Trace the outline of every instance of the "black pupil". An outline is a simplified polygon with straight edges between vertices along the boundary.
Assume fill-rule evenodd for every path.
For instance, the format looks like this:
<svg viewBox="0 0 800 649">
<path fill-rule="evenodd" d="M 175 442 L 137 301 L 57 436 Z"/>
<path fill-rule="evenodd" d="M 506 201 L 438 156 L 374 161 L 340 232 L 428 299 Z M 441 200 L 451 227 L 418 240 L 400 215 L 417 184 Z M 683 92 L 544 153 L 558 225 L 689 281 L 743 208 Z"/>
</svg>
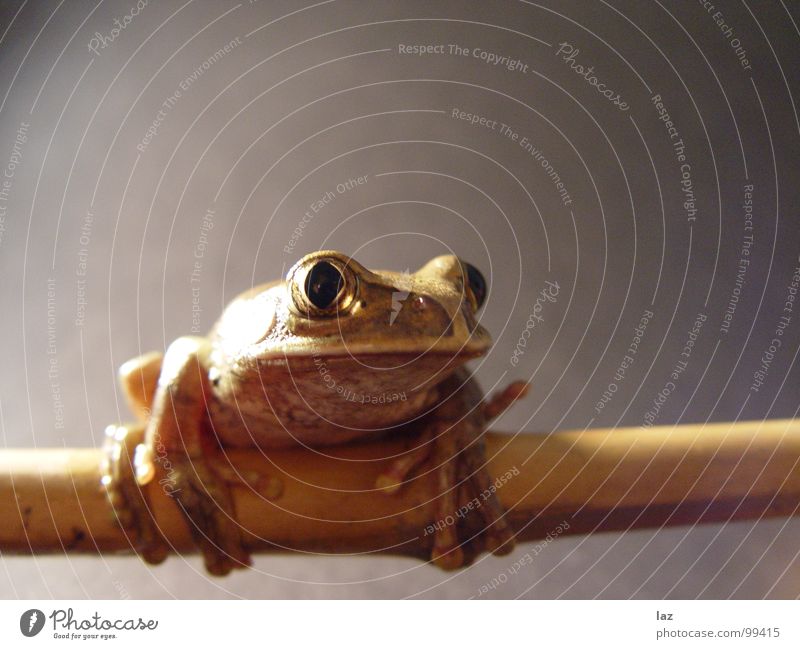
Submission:
<svg viewBox="0 0 800 649">
<path fill-rule="evenodd" d="M 480 271 L 469 263 L 465 263 L 468 282 L 471 290 L 476 300 L 478 308 L 482 306 L 485 300 L 487 292 L 486 282 Z"/>
<path fill-rule="evenodd" d="M 305 293 L 311 303 L 316 307 L 320 309 L 325 309 L 329 307 L 334 303 L 342 288 L 344 281 L 341 273 L 335 266 L 325 261 L 321 261 L 316 263 L 307 274 L 305 282 Z"/>
</svg>

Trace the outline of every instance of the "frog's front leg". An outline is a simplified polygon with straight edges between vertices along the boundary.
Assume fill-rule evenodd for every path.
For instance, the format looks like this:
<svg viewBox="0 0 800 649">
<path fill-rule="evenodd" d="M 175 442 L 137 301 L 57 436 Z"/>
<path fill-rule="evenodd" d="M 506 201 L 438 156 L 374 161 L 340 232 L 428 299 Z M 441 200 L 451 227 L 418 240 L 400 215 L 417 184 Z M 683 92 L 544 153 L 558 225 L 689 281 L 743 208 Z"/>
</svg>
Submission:
<svg viewBox="0 0 800 649">
<path fill-rule="evenodd" d="M 506 521 L 505 513 L 496 496 L 496 489 L 486 468 L 484 436 L 489 421 L 527 393 L 527 383 L 515 382 L 490 400 L 483 402 L 476 384 L 459 373 L 443 385 L 443 401 L 425 418 L 426 424 L 415 448 L 395 461 L 378 479 L 376 486 L 388 493 L 395 493 L 412 472 L 425 461 L 431 460 L 437 477 L 437 489 L 436 520 L 431 527 L 434 531 L 432 559 L 440 568 L 453 569 L 465 564 L 464 547 L 458 533 L 462 518 L 477 515 L 482 519 L 482 548 L 499 555 L 506 554 L 514 548 L 513 532 Z"/>
<path fill-rule="evenodd" d="M 128 405 L 140 421 L 147 421 L 152 410 L 153 402 L 163 361 L 163 353 L 152 351 L 139 356 L 126 362 L 120 367 L 118 375 L 120 383 Z"/>
<path fill-rule="evenodd" d="M 163 475 L 160 481 L 166 493 L 175 499 L 185 518 L 194 539 L 203 554 L 206 567 L 212 574 L 225 575 L 235 568 L 250 566 L 250 556 L 243 544 L 242 531 L 236 519 L 231 495 L 227 485 L 225 472 L 214 466 L 217 443 L 210 428 L 207 401 L 211 394 L 206 367 L 207 341 L 201 338 L 184 337 L 177 340 L 169 347 L 164 358 L 143 446 L 137 452 L 137 471 L 140 483 L 149 482 L 155 475 L 155 463 L 160 463 Z"/>
</svg>

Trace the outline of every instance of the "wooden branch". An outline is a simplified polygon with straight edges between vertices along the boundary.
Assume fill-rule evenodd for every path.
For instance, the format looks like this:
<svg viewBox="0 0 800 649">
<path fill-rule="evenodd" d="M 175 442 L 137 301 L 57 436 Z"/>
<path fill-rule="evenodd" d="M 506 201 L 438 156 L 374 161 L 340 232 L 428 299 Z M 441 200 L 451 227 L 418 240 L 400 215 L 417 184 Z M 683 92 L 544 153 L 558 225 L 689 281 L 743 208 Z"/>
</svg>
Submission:
<svg viewBox="0 0 800 649">
<path fill-rule="evenodd" d="M 490 434 L 487 439 L 490 472 L 496 477 L 497 492 L 521 541 L 539 540 L 550 534 L 571 534 L 796 515 L 800 501 L 800 420 L 767 421 L 557 433 L 549 436 Z M 385 441 L 330 450 L 332 457 L 305 450 L 277 451 L 266 457 L 254 449 L 229 452 L 230 465 L 244 474 L 254 470 L 283 478 L 283 493 L 272 503 L 246 484 L 233 488 L 237 516 L 254 551 L 289 550 L 319 553 L 357 553 L 386 552 L 427 558 L 432 537 L 429 526 L 436 523 L 430 494 L 436 494 L 431 474 L 419 478 L 392 497 L 373 490 L 374 481 L 389 456 L 403 451 L 402 441 Z M 132 538 L 120 526 L 100 484 L 102 451 L 97 449 L 0 450 L 0 551 L 5 553 L 132 552 Z M 194 551 L 188 530 L 175 505 L 156 481 L 147 486 L 147 495 L 159 527 L 175 553 Z"/>
</svg>

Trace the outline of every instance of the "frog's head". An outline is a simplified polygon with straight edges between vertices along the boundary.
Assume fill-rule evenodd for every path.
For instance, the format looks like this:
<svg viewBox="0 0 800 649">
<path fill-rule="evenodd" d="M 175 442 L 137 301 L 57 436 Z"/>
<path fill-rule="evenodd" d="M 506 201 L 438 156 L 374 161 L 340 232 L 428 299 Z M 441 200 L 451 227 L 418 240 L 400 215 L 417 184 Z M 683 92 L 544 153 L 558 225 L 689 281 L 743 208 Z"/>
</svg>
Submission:
<svg viewBox="0 0 800 649">
<path fill-rule="evenodd" d="M 491 344 L 490 335 L 477 323 L 476 314 L 486 298 L 486 281 L 476 268 L 452 255 L 436 257 L 415 272 L 370 271 L 350 257 L 334 251 L 319 251 L 303 257 L 288 272 L 285 281 L 254 289 L 244 294 L 227 309 L 214 331 L 219 350 L 231 361 L 236 357 L 264 362 L 319 357 L 417 358 L 427 356 L 447 358 L 455 365 L 484 354 Z"/>
</svg>

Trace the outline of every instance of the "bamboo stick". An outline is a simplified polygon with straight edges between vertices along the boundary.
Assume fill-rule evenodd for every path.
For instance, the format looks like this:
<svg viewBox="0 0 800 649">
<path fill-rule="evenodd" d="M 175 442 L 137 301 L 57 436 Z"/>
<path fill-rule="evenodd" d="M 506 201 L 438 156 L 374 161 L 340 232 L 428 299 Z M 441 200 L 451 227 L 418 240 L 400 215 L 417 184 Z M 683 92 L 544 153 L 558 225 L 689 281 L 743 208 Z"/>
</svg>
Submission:
<svg viewBox="0 0 800 649">
<path fill-rule="evenodd" d="M 567 432 L 548 435 L 487 435 L 489 470 L 496 479 L 498 495 L 521 542 L 540 539 L 554 532 L 571 534 L 796 515 L 800 501 L 800 420 L 769 421 Z M 218 460 L 245 474 L 253 470 L 282 477 L 283 493 L 271 502 L 245 483 L 233 488 L 237 518 L 247 533 L 247 545 L 254 551 L 295 551 L 321 553 L 362 553 L 383 552 L 427 558 L 433 535 L 434 511 L 432 474 L 423 475 L 392 497 L 373 490 L 374 481 L 390 456 L 403 451 L 403 440 L 387 440 L 329 450 L 330 457 L 303 449 L 270 453 L 268 458 L 256 450 L 234 450 Z M 101 449 L 10 449 L 0 451 L 0 551 L 4 553 L 130 553 L 134 539 L 120 525 L 101 485 Z M 175 505 L 156 480 L 145 488 L 155 519 L 173 552 L 187 553 L 194 550 L 188 530 Z"/>
</svg>

